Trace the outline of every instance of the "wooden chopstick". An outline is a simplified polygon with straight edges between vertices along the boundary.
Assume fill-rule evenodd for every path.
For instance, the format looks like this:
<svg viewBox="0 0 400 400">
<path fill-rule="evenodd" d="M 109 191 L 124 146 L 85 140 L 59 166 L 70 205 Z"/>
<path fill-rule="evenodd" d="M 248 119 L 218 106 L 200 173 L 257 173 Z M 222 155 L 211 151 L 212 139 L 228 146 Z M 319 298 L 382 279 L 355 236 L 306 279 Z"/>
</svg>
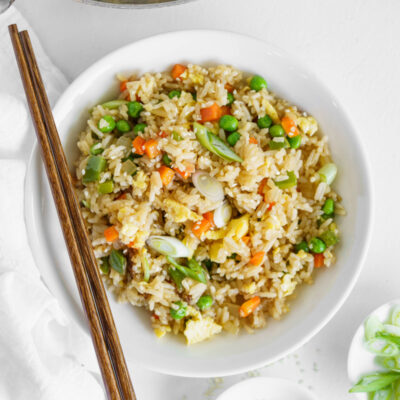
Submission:
<svg viewBox="0 0 400 400">
<path fill-rule="evenodd" d="M 96 353 L 107 392 L 109 398 L 114 400 L 132 400 L 136 399 L 112 315 L 90 241 L 79 207 L 65 157 L 52 114 L 30 40 L 29 35 L 26 31 L 19 33 L 16 25 L 11 25 L 9 29 L 24 86 L 46 169 L 63 232 L 69 253 L 81 299 L 89 324 Z"/>
</svg>

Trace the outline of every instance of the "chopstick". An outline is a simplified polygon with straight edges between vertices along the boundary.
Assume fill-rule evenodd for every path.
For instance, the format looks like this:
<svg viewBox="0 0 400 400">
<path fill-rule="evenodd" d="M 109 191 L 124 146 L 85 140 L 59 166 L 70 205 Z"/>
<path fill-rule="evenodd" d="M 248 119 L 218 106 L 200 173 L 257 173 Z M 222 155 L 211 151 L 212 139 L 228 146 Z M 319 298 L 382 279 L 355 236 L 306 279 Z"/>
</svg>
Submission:
<svg viewBox="0 0 400 400">
<path fill-rule="evenodd" d="M 115 325 L 87 230 L 75 195 L 72 181 L 44 87 L 29 36 L 28 31 L 18 32 L 17 25 L 10 25 L 9 30 L 24 87 L 50 185 L 70 258 L 83 307 L 89 323 L 92 339 L 105 386 L 108 398 L 118 400 L 136 400 L 129 373 L 119 340 Z"/>
</svg>

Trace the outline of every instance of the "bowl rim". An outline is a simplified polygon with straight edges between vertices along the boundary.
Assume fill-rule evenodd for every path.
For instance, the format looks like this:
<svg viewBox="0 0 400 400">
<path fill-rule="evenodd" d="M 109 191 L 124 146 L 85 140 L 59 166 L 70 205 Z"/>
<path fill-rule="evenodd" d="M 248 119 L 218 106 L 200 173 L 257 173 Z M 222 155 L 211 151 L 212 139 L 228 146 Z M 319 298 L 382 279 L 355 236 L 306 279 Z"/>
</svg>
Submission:
<svg viewBox="0 0 400 400">
<path fill-rule="evenodd" d="M 268 359 L 262 358 L 245 363 L 240 367 L 226 366 L 224 370 L 207 372 L 203 371 L 190 372 L 184 366 L 170 370 L 149 363 L 143 366 L 156 372 L 187 377 L 199 377 L 228 376 L 259 368 L 283 358 L 301 347 L 320 331 L 333 317 L 343 305 L 352 291 L 364 265 L 372 235 L 372 230 L 374 219 L 374 194 L 373 190 L 370 165 L 367 156 L 366 148 L 351 119 L 335 95 L 315 73 L 312 69 L 282 49 L 266 41 L 244 34 L 223 30 L 196 29 L 194 30 L 181 30 L 168 32 L 150 36 L 127 44 L 105 55 L 91 65 L 77 76 L 60 96 L 52 110 L 57 121 L 57 114 L 62 114 L 62 104 L 65 98 L 74 93 L 79 93 L 78 89 L 94 71 L 100 68 L 110 59 L 115 57 L 118 53 L 122 53 L 135 44 L 156 41 L 161 37 L 183 35 L 196 35 L 207 34 L 223 36 L 229 35 L 230 39 L 235 37 L 249 40 L 271 51 L 305 71 L 315 84 L 323 90 L 338 106 L 343 118 L 343 122 L 351 133 L 358 147 L 359 157 L 362 162 L 360 169 L 364 171 L 367 215 L 365 227 L 364 242 L 359 245 L 359 256 L 357 264 L 353 271 L 352 277 L 348 281 L 347 287 L 343 288 L 335 304 L 331 305 L 327 313 L 307 332 L 301 335 L 299 339 L 289 347 Z M 30 156 L 29 165 L 33 164 L 39 154 L 36 143 Z M 25 195 L 25 217 L 30 207 L 30 202 Z M 32 233 L 27 224 L 28 236 Z M 25 191 L 28 186 L 26 178 L 25 185 Z M 87 328 L 84 333 L 88 334 Z M 30 238 L 28 243 L 32 243 Z"/>
</svg>

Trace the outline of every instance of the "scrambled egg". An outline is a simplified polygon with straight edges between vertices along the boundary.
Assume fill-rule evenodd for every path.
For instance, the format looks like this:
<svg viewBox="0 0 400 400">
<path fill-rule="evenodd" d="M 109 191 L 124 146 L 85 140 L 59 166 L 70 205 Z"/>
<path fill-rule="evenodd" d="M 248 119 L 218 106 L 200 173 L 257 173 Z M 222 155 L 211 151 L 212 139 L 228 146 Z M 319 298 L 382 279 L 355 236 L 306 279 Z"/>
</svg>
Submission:
<svg viewBox="0 0 400 400">
<path fill-rule="evenodd" d="M 262 101 L 262 106 L 265 108 L 266 114 L 270 116 L 272 120 L 275 124 L 279 124 L 280 122 L 280 120 L 278 114 L 276 110 L 273 106 L 268 100 L 264 99 Z"/>
<path fill-rule="evenodd" d="M 292 280 L 292 276 L 291 276 L 287 274 L 283 277 L 281 284 L 281 288 L 284 296 L 288 296 L 292 294 L 295 289 L 297 282 Z"/>
<path fill-rule="evenodd" d="M 148 179 L 145 173 L 141 170 L 139 170 L 135 176 L 132 183 L 134 187 L 136 187 L 140 189 L 145 189 L 147 186 L 147 179 Z"/>
<path fill-rule="evenodd" d="M 188 220 L 194 221 L 198 221 L 202 219 L 202 217 L 196 213 L 192 211 L 187 207 L 179 203 L 174 200 L 167 198 L 164 202 L 168 209 L 170 215 L 173 220 L 178 223 L 184 222 Z"/>
<path fill-rule="evenodd" d="M 214 335 L 220 333 L 222 329 L 221 325 L 216 324 L 211 317 L 205 317 L 203 318 L 194 318 L 190 320 L 186 323 L 186 327 L 184 333 L 188 345 L 194 344 L 208 339 Z"/>
<path fill-rule="evenodd" d="M 318 124 L 316 120 L 311 116 L 306 116 L 308 117 L 299 117 L 297 120 L 297 124 L 303 133 L 308 134 L 311 136 L 315 134 L 317 132 L 318 128 Z"/>
<path fill-rule="evenodd" d="M 203 85 L 204 81 L 204 76 L 202 74 L 198 73 L 189 73 L 189 78 L 194 84 L 198 84 Z"/>
</svg>

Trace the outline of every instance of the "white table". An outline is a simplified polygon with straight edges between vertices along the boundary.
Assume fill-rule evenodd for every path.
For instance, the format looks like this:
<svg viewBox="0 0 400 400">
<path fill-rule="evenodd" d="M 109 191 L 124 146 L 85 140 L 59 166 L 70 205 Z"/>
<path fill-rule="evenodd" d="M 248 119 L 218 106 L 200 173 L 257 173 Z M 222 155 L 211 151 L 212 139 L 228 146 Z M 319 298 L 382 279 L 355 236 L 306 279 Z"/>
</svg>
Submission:
<svg viewBox="0 0 400 400">
<path fill-rule="evenodd" d="M 371 162 L 376 194 L 376 220 L 372 243 L 361 278 L 348 300 L 332 321 L 302 349 L 272 366 L 244 375 L 221 379 L 187 379 L 164 376 L 146 371 L 138 371 L 133 378 L 139 398 L 159 400 L 214 400 L 222 389 L 248 376 L 267 375 L 289 378 L 302 383 L 316 392 L 318 398 L 328 400 L 353 399 L 347 392 L 349 386 L 346 373 L 346 356 L 351 337 L 364 315 L 380 304 L 399 295 L 400 265 L 395 253 L 400 244 L 400 191 L 399 187 L 400 157 L 400 106 L 398 93 L 400 89 L 400 25 L 398 21 L 400 13 L 400 2 L 396 0 L 301 0 L 202 0 L 184 5 L 153 10 L 116 10 L 82 5 L 70 0 L 17 0 L 16 5 L 35 29 L 45 49 L 54 62 L 71 80 L 92 63 L 110 51 L 137 39 L 166 31 L 198 28 L 230 30 L 258 37 L 277 45 L 291 53 L 310 66 L 336 94 L 349 113 L 365 141 Z"/>
</svg>

